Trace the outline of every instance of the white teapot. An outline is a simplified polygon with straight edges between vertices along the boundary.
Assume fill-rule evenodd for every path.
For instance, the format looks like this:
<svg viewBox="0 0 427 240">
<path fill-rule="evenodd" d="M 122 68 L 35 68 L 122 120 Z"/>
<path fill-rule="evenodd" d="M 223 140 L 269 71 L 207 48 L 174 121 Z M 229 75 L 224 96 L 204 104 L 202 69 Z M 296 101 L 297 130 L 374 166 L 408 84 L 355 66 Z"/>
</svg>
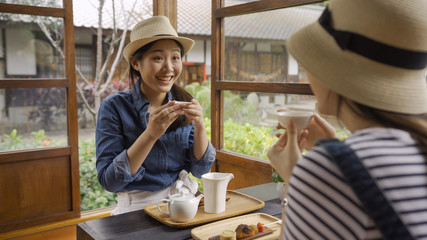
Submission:
<svg viewBox="0 0 427 240">
<path fill-rule="evenodd" d="M 172 195 L 167 199 L 162 199 L 157 205 L 158 210 L 162 213 L 170 216 L 173 221 L 180 222 L 185 222 L 190 220 L 194 218 L 197 212 L 199 203 L 204 194 L 201 194 L 196 197 L 192 194 L 181 191 L 177 194 Z M 160 203 L 165 203 L 163 202 L 168 202 L 168 209 L 165 213 L 160 207 Z"/>
</svg>

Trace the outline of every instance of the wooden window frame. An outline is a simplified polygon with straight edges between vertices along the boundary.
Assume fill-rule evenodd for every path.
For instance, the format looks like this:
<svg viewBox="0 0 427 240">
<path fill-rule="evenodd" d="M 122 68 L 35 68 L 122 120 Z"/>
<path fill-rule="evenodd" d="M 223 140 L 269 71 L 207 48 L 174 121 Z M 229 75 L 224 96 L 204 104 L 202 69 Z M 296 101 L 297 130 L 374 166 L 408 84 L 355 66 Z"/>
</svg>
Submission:
<svg viewBox="0 0 427 240">
<path fill-rule="evenodd" d="M 232 172 L 241 176 L 234 178 L 238 180 L 230 182 L 230 188 L 234 189 L 267 182 L 271 182 L 271 177 L 272 169 L 269 163 L 263 160 L 238 153 L 229 151 L 223 149 L 224 124 L 223 120 L 224 114 L 223 107 L 223 91 L 229 90 L 238 91 L 275 93 L 313 95 L 309 84 L 299 83 L 269 83 L 234 81 L 222 81 L 224 78 L 225 35 L 224 37 L 224 18 L 229 17 L 273 10 L 295 6 L 307 4 L 323 2 L 318 0 L 262 0 L 226 7 L 224 0 L 212 0 L 212 37 L 211 54 L 212 58 L 211 107 L 211 140 L 217 151 L 216 162 L 213 168 L 214 171 L 223 172 Z M 249 178 L 247 176 L 257 176 Z"/>
<path fill-rule="evenodd" d="M 161 15 L 164 16 L 168 17 L 170 21 L 172 26 L 176 29 L 177 29 L 177 0 L 153 0 L 153 16 Z"/>
<path fill-rule="evenodd" d="M 45 165 L 49 165 L 49 161 L 53 162 L 60 160 L 66 163 L 67 169 L 57 169 L 58 172 L 64 171 L 69 178 L 70 186 L 70 195 L 65 196 L 70 203 L 69 209 L 47 214 L 43 214 L 41 210 L 39 216 L 26 217 L 25 214 L 19 213 L 20 209 L 2 209 L 8 212 L 19 214 L 20 219 L 13 222 L 0 225 L 0 233 L 2 233 L 23 228 L 80 216 L 80 195 L 79 172 L 78 139 L 77 107 L 76 92 L 75 53 L 73 14 L 72 0 L 63 0 L 63 8 L 42 7 L 27 5 L 0 3 L 1 13 L 22 14 L 51 17 L 63 18 L 64 22 L 64 53 L 65 77 L 53 79 L 28 79 L 16 78 L 0 79 L 0 89 L 28 88 L 66 88 L 67 120 L 67 128 L 68 146 L 39 149 L 28 149 L 20 151 L 12 151 L 0 152 L 0 167 L 7 167 L 14 168 L 13 164 L 25 167 L 27 162 L 38 161 L 44 161 Z M 18 196 L 7 196 L 17 201 L 22 201 Z M 40 209 L 45 206 L 36 206 L 41 203 L 34 202 L 34 207 Z M 11 183 L 16 179 L 8 179 Z"/>
</svg>

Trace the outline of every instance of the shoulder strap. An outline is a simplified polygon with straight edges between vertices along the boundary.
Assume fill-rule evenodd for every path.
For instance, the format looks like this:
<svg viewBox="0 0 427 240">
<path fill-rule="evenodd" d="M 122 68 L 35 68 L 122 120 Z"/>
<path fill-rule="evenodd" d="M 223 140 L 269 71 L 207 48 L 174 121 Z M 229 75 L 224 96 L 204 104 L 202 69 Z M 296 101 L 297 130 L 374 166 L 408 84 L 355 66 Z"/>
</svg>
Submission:
<svg viewBox="0 0 427 240">
<path fill-rule="evenodd" d="M 332 161 L 337 165 L 343 174 L 343 175 L 363 205 L 368 215 L 371 217 L 386 239 L 409 239 L 415 239 L 411 234 L 405 224 L 401 220 L 399 216 L 389 202 L 377 185 L 375 181 L 358 158 L 350 147 L 337 139 L 327 139 L 319 142 L 319 144 L 327 150 L 332 157 Z"/>
</svg>

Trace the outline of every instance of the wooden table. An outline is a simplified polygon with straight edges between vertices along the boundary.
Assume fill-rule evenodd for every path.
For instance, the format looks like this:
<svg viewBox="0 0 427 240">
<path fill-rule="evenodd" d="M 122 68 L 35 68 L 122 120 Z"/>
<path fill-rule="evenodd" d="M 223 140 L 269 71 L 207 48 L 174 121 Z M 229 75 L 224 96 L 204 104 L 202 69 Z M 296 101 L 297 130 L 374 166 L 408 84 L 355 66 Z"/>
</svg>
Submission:
<svg viewBox="0 0 427 240">
<path fill-rule="evenodd" d="M 184 228 L 174 228 L 166 225 L 156 220 L 145 213 L 143 209 L 138 211 L 132 212 L 83 222 L 77 225 L 77 240 L 90 240 L 94 239 L 99 240 L 115 239 L 113 240 L 148 239 L 159 239 L 163 240 L 172 239 L 191 239 L 191 229 L 194 227 Z M 277 198 L 276 187 L 276 183 L 268 183 L 237 190 L 239 192 L 252 196 L 265 202 L 265 206 L 257 211 L 251 212 L 252 213 L 260 212 L 269 214 L 276 217 L 281 218 L 282 209 L 280 200 Z"/>
</svg>

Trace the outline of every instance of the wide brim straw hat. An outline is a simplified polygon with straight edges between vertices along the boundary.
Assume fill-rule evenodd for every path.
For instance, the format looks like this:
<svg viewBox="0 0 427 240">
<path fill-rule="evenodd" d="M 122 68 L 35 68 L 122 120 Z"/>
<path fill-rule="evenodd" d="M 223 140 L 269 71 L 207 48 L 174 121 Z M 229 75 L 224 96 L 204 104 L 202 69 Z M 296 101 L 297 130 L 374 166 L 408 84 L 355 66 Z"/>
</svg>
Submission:
<svg viewBox="0 0 427 240">
<path fill-rule="evenodd" d="M 387 111 L 408 114 L 422 114 L 427 113 L 427 88 L 426 84 L 427 44 L 427 0 L 332 0 L 319 20 L 303 28 L 290 37 L 287 43 L 287 47 L 291 55 L 312 75 L 333 91 L 349 99 L 364 105 Z"/>
<path fill-rule="evenodd" d="M 164 16 L 155 16 L 148 19 L 144 20 L 140 22 L 135 26 L 131 32 L 130 37 L 130 43 L 125 47 L 123 51 L 123 55 L 128 62 L 134 53 L 140 48 L 147 44 L 158 40 L 165 39 L 170 39 L 178 41 L 183 47 L 183 52 L 182 56 L 185 56 L 191 49 L 194 45 L 194 40 L 187 38 L 178 36 L 176 31 L 171 24 L 168 18 Z"/>
</svg>

